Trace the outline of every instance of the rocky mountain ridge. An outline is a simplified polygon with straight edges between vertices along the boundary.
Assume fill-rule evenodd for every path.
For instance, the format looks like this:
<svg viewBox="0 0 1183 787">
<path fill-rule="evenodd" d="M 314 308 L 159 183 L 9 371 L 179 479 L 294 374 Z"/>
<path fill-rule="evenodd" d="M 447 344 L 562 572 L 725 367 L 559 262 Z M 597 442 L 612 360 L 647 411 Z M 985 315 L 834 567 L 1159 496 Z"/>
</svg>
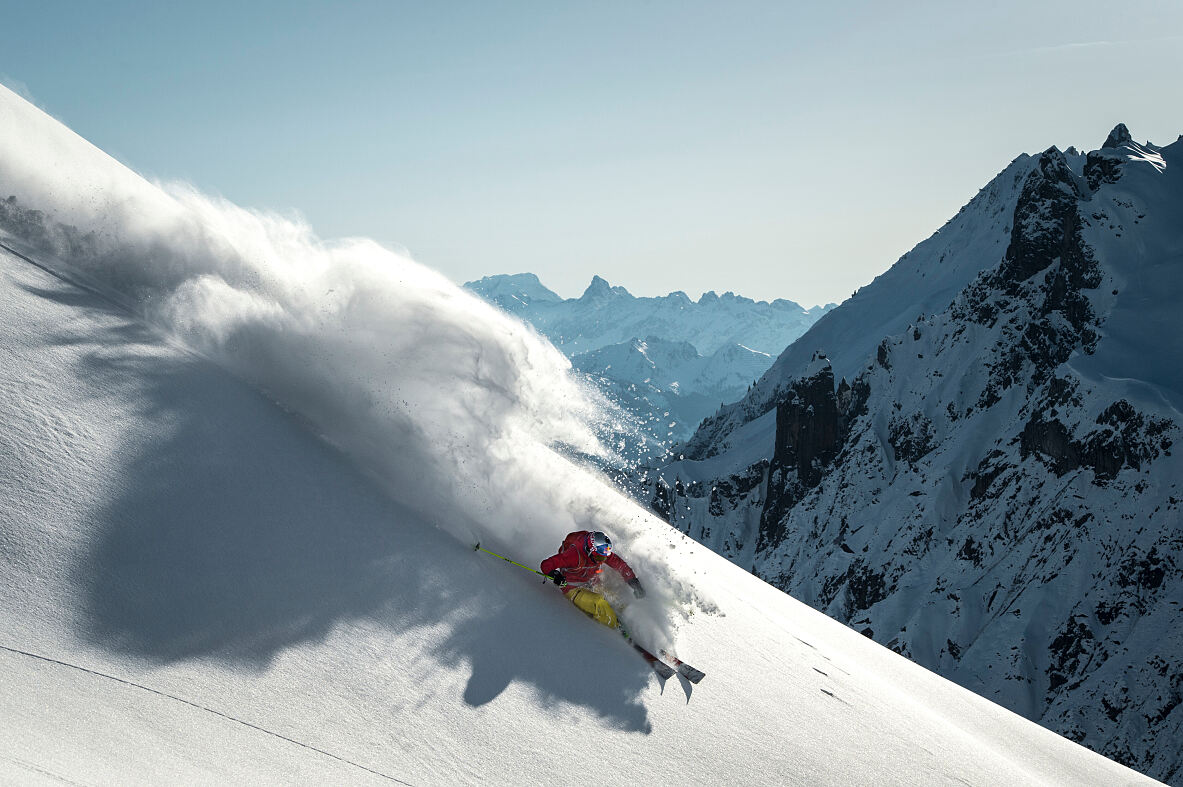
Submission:
<svg viewBox="0 0 1183 787">
<path fill-rule="evenodd" d="M 631 434 L 626 442 L 641 444 L 640 458 L 648 462 L 663 457 L 674 443 L 687 440 L 701 421 L 725 403 L 740 399 L 773 362 L 773 356 L 835 305 L 805 309 L 789 300 L 757 301 L 730 293 L 705 292 L 696 302 L 680 291 L 656 298 L 636 296 L 596 275 L 580 298 L 564 299 L 545 287 L 534 273 L 489 276 L 464 286 L 529 323 L 572 359 L 572 364 L 599 388 L 637 418 L 639 434 Z"/>
<path fill-rule="evenodd" d="M 1086 155 L 1054 149 L 1016 160 L 938 233 L 912 251 L 866 290 L 822 319 L 782 355 L 744 400 L 722 410 L 689 441 L 685 459 L 650 476 L 652 506 L 676 526 L 772 583 L 916 661 L 1085 745 L 1164 781 L 1180 778 L 1183 761 L 1175 742 L 1183 738 L 1183 488 L 1179 459 L 1182 335 L 1177 305 L 1183 297 L 1183 145 L 1138 145 L 1120 125 L 1101 148 Z M 861 322 L 873 335 L 849 347 L 832 343 Z"/>
<path fill-rule="evenodd" d="M 608 346 L 653 336 L 668 340 L 690 342 L 703 356 L 710 356 L 723 347 L 738 344 L 762 353 L 779 353 L 835 304 L 805 308 L 789 300 L 758 301 L 728 292 L 721 295 L 707 291 L 696 302 L 679 290 L 660 297 L 637 297 L 620 285 L 615 286 L 595 275 L 580 298 L 564 299 L 544 286 L 535 274 L 494 275 L 467 283 L 463 286 L 530 323 L 569 357 Z"/>
</svg>

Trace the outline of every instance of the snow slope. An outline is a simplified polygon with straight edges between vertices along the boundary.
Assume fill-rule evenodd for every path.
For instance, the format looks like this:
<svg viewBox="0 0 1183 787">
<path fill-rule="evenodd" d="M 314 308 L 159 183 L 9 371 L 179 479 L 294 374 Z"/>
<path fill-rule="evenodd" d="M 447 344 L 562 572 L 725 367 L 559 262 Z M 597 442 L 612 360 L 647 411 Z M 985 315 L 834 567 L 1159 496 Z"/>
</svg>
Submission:
<svg viewBox="0 0 1183 787">
<path fill-rule="evenodd" d="M 6 195 L 0 277 L 0 780 L 22 783 L 535 783 L 562 778 L 591 751 L 605 753 L 588 777 L 654 783 L 1144 783 L 1148 780 L 940 679 L 790 598 L 679 535 L 555 450 L 593 451 L 602 404 L 570 382 L 561 357 L 523 326 L 406 260 L 366 243 L 323 244 L 300 225 L 144 182 L 9 92 L 0 88 L 0 188 Z M 590 623 L 534 575 L 471 550 L 470 539 L 534 564 L 575 525 L 607 528 L 652 591 L 625 613 L 650 645 L 669 645 L 709 673 L 703 684 L 663 686 L 614 634 Z"/>
</svg>

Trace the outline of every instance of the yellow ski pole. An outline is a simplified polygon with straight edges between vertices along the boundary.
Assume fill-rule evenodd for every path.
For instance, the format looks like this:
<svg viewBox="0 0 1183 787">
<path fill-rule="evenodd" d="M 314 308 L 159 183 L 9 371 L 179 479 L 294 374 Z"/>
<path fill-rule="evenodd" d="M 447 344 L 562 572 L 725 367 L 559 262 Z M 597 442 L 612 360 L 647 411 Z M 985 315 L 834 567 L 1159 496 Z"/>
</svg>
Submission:
<svg viewBox="0 0 1183 787">
<path fill-rule="evenodd" d="M 523 568 L 541 576 L 546 577 L 542 572 L 520 563 L 481 547 L 479 542 L 474 545 L 474 551 L 478 550 Z"/>
</svg>

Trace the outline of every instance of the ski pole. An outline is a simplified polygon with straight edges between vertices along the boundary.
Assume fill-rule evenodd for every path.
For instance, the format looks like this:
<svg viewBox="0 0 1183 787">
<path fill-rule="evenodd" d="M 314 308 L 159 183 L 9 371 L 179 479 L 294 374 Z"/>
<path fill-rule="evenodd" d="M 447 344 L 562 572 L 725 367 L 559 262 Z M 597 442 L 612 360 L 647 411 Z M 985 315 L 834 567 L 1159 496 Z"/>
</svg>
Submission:
<svg viewBox="0 0 1183 787">
<path fill-rule="evenodd" d="M 542 572 L 520 563 L 481 547 L 479 541 L 474 547 L 474 551 L 478 550 L 486 553 L 523 568 L 541 576 L 546 577 Z"/>
</svg>

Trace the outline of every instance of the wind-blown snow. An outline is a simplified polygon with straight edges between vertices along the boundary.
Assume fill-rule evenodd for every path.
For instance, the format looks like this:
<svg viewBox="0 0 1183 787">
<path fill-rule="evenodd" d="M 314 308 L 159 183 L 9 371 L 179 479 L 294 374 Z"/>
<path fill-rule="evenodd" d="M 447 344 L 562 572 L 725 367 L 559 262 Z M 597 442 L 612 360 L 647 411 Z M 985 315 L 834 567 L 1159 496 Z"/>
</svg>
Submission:
<svg viewBox="0 0 1183 787">
<path fill-rule="evenodd" d="M 23 781 L 289 782 L 522 783 L 562 778 L 572 750 L 596 746 L 630 781 L 664 783 L 812 783 L 970 781 L 1137 782 L 1139 776 L 933 676 L 814 612 L 674 533 L 565 455 L 605 453 L 594 435 L 611 410 L 568 377 L 568 362 L 534 332 L 411 261 L 366 241 L 323 243 L 298 221 L 241 209 L 180 186 L 162 188 L 139 178 L 6 90 L 0 89 L 0 192 L 4 249 L 0 255 L 0 663 L 0 778 Z M 670 645 L 709 673 L 702 686 L 660 689 L 641 661 L 608 631 L 590 624 L 534 575 L 471 550 L 473 540 L 533 565 L 575 526 L 609 530 L 652 592 L 627 613 L 651 646 Z"/>
<path fill-rule="evenodd" d="M 570 531 L 590 527 L 633 538 L 637 513 L 626 500 L 564 459 L 559 449 L 600 457 L 608 452 L 595 437 L 596 424 L 622 415 L 568 374 L 570 363 L 536 332 L 416 262 L 361 238 L 326 244 L 297 220 L 246 210 L 179 185 L 159 186 L 146 182 L 6 91 L 0 109 L 8 119 L 0 144 L 0 182 L 15 199 L 9 203 L 10 227 L 33 221 L 27 210 L 43 210 L 43 229 L 17 239 L 59 271 L 99 289 L 188 347 L 266 391 L 275 401 L 309 421 L 312 428 L 380 479 L 394 496 L 464 540 L 544 556 Z"/>
</svg>

